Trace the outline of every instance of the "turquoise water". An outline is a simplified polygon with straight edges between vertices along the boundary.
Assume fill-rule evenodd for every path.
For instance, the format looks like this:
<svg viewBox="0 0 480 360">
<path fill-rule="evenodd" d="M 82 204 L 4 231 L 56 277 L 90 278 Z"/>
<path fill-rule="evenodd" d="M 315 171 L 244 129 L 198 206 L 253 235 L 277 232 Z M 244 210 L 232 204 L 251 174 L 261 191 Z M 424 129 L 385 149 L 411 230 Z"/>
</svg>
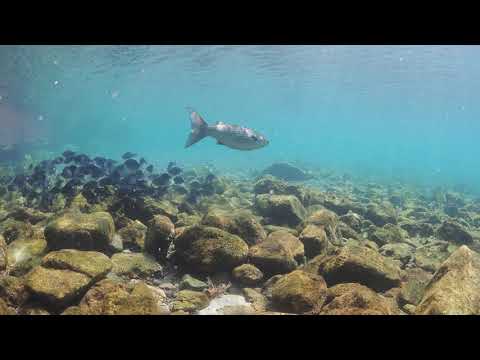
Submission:
<svg viewBox="0 0 480 360">
<path fill-rule="evenodd" d="M 185 165 L 213 164 L 218 168 L 233 172 L 262 168 L 276 161 L 291 161 L 308 167 L 333 170 L 372 179 L 397 180 L 425 185 L 463 185 L 480 191 L 479 149 L 478 144 L 480 105 L 480 46 L 214 46 L 0 46 L 0 119 L 2 127 L 1 143 L 16 142 L 37 137 L 47 138 L 54 151 L 70 148 L 92 154 L 119 158 L 126 150 L 142 154 L 150 161 L 165 165 L 172 160 Z M 214 139 L 206 139 L 185 150 L 184 144 L 189 131 L 189 120 L 185 106 L 192 106 L 210 123 L 221 121 L 236 123 L 256 129 L 271 141 L 266 148 L 250 152 L 243 152 L 216 145 Z"/>
</svg>

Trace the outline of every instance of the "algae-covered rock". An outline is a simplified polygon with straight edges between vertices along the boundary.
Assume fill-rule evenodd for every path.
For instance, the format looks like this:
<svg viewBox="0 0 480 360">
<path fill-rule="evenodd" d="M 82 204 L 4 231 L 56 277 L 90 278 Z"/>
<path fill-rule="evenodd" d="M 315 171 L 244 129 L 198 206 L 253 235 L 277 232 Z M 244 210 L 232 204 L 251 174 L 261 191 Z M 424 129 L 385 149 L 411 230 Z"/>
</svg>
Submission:
<svg viewBox="0 0 480 360">
<path fill-rule="evenodd" d="M 202 291 L 208 288 L 208 284 L 202 281 L 195 278 L 188 274 L 185 274 L 182 278 L 182 279 L 179 285 L 179 289 L 181 290 L 185 290 Z"/>
<path fill-rule="evenodd" d="M 395 224 L 397 223 L 397 216 L 394 208 L 389 204 L 384 203 L 382 204 L 371 204 L 367 206 L 367 211 L 365 215 L 365 218 L 373 222 L 377 226 L 383 226 L 388 223 Z"/>
<path fill-rule="evenodd" d="M 299 266 L 299 264 L 303 261 L 304 253 L 304 247 L 302 242 L 297 238 L 288 232 L 280 230 L 272 233 L 262 242 L 250 248 L 249 256 L 250 262 L 259 268 L 263 272 L 269 274 L 281 274 L 290 272 Z"/>
<path fill-rule="evenodd" d="M 166 258 L 168 251 L 170 245 L 175 235 L 175 229 L 174 225 L 170 219 L 166 216 L 162 215 L 154 215 L 152 219 L 147 223 L 148 229 L 146 234 L 145 243 L 145 251 L 155 257 L 160 258 Z"/>
<path fill-rule="evenodd" d="M 249 302 L 252 306 L 255 311 L 260 312 L 265 311 L 268 305 L 268 301 L 266 297 L 259 291 L 255 289 L 251 288 L 243 288 L 242 292 L 245 298 L 245 300 Z"/>
<path fill-rule="evenodd" d="M 242 284 L 249 286 L 253 286 L 258 284 L 264 279 L 264 275 L 258 268 L 251 264 L 243 264 L 233 269 L 232 274 L 234 279 Z"/>
<path fill-rule="evenodd" d="M 141 221 L 145 224 L 149 221 L 156 215 L 163 215 L 169 218 L 172 222 L 176 222 L 178 213 L 179 213 L 178 208 L 174 204 L 167 200 L 157 200 L 149 197 L 145 197 L 139 201 L 136 205 L 131 214 L 126 214 L 133 219 L 137 219 Z"/>
<path fill-rule="evenodd" d="M 377 252 L 366 247 L 347 245 L 341 249 L 337 255 L 326 257 L 319 265 L 319 272 L 325 279 L 328 285 L 334 285 L 340 283 L 349 283 L 356 282 L 378 291 L 383 291 L 393 287 L 398 287 L 400 284 L 400 269 L 389 259 L 384 257 Z"/>
<path fill-rule="evenodd" d="M 374 241 L 380 246 L 391 243 L 398 243 L 403 242 L 406 237 L 408 237 L 408 233 L 404 230 L 398 226 L 389 223 L 384 225 L 384 226 L 380 228 L 376 228 L 371 235 L 370 238 Z"/>
<path fill-rule="evenodd" d="M 21 222 L 25 223 L 29 223 L 34 225 L 38 223 L 47 219 L 51 214 L 48 214 L 35 209 L 22 207 L 17 207 L 12 210 L 8 215 L 8 217 Z"/>
<path fill-rule="evenodd" d="M 264 240 L 266 236 L 266 232 L 256 218 L 249 211 L 243 210 L 231 212 L 214 210 L 207 213 L 202 220 L 202 224 L 207 226 L 216 227 L 226 231 L 232 234 L 238 235 L 241 238 L 249 245 L 254 245 Z"/>
<path fill-rule="evenodd" d="M 427 286 L 423 297 L 421 301 L 415 309 L 415 314 L 428 315 L 476 315 L 480 314 L 480 255 L 463 245 L 456 251 L 440 266 Z"/>
<path fill-rule="evenodd" d="M 183 232 L 175 241 L 176 254 L 179 260 L 193 270 L 200 272 L 210 273 L 220 271 L 230 271 L 236 266 L 245 262 L 248 252 L 248 246 L 241 238 L 220 229 L 200 225 L 196 225 L 191 227 L 187 227 Z"/>
<path fill-rule="evenodd" d="M 326 303 L 323 307 L 321 313 L 323 315 L 396 315 L 398 312 L 386 298 L 376 293 L 366 286 L 356 283 L 344 283 L 342 284 L 338 284 L 328 289 Z"/>
<path fill-rule="evenodd" d="M 300 235 L 299 240 L 304 244 L 305 254 L 306 258 L 312 258 L 318 255 L 326 253 L 329 244 L 326 233 L 323 226 L 307 225 L 303 230 Z"/>
<path fill-rule="evenodd" d="M 26 275 L 25 281 L 25 285 L 35 298 L 52 306 L 57 307 L 64 307 L 79 299 L 91 284 L 91 278 L 84 274 L 69 270 L 62 270 L 47 268 L 42 266 L 38 266 Z"/>
<path fill-rule="evenodd" d="M 147 226 L 137 220 L 128 225 L 118 230 L 117 235 L 121 237 L 124 247 L 129 249 L 143 251 L 144 247 L 145 239 L 147 231 Z"/>
<path fill-rule="evenodd" d="M 7 249 L 9 266 L 9 273 L 15 276 L 19 276 L 23 275 L 32 269 L 36 265 L 40 264 L 43 257 L 47 250 L 47 242 L 43 237 L 39 236 L 28 239 L 18 239 L 9 244 Z"/>
<path fill-rule="evenodd" d="M 261 194 L 256 197 L 255 202 L 255 207 L 262 216 L 272 219 L 273 223 L 279 225 L 287 225 L 296 226 L 302 222 L 306 215 L 306 210 L 298 199 L 298 198 L 292 195 L 277 195 Z"/>
<path fill-rule="evenodd" d="M 403 230 L 407 231 L 407 233 L 411 236 L 417 236 L 426 237 L 433 236 L 434 234 L 434 230 L 433 226 L 429 223 L 425 222 L 407 221 L 402 221 L 399 225 Z"/>
<path fill-rule="evenodd" d="M 271 193 L 279 195 L 280 194 L 285 194 L 288 184 L 280 179 L 270 175 L 268 175 L 262 178 L 261 178 L 254 184 L 254 188 L 253 190 L 255 194 L 269 194 Z"/>
<path fill-rule="evenodd" d="M 180 290 L 176 295 L 176 297 L 172 304 L 172 312 L 179 311 L 192 312 L 200 310 L 207 307 L 209 303 L 209 299 L 207 295 L 202 292 L 187 290 Z"/>
<path fill-rule="evenodd" d="M 110 247 L 115 231 L 113 219 L 109 213 L 103 212 L 98 212 L 90 214 L 85 214 L 78 212 L 69 212 L 50 222 L 45 229 L 45 235 L 49 248 L 53 250 L 67 249 L 90 250 L 106 251 Z"/>
<path fill-rule="evenodd" d="M 268 235 L 273 232 L 281 230 L 287 231 L 288 232 L 294 236 L 299 236 L 299 232 L 295 229 L 294 229 L 287 227 L 278 226 L 272 225 L 266 225 L 263 227 L 267 234 Z"/>
<path fill-rule="evenodd" d="M 107 275 L 112 268 L 112 261 L 105 255 L 99 252 L 89 251 L 83 251 L 71 249 L 65 249 L 48 253 L 42 260 L 42 266 L 46 268 L 61 269 L 69 270 L 86 275 L 92 279 L 92 281 L 97 281 Z"/>
<path fill-rule="evenodd" d="M 340 216 L 339 220 L 346 224 L 351 228 L 357 232 L 360 232 L 362 227 L 362 219 L 360 215 L 351 211 L 350 210 L 347 214 Z"/>
<path fill-rule="evenodd" d="M 7 245 L 2 235 L 0 235 L 0 272 L 5 270 L 7 267 L 8 262 Z"/>
<path fill-rule="evenodd" d="M 15 307 L 20 306 L 28 300 L 29 294 L 25 286 L 25 282 L 23 278 L 5 275 L 0 277 L 0 299 L 2 299 L 8 304 Z"/>
<path fill-rule="evenodd" d="M 466 229 L 456 222 L 449 220 L 445 220 L 438 229 L 437 232 L 438 237 L 446 241 L 454 242 L 458 244 L 469 244 L 473 242 L 473 237 Z"/>
<path fill-rule="evenodd" d="M 305 181 L 314 178 L 314 176 L 308 172 L 301 169 L 291 164 L 287 163 L 275 163 L 263 170 L 262 174 L 265 175 L 275 176 L 276 177 L 288 181 Z"/>
<path fill-rule="evenodd" d="M 402 284 L 398 299 L 400 304 L 410 304 L 417 305 L 421 301 L 426 287 L 432 277 L 432 274 L 420 268 L 412 268 L 405 271 L 406 276 L 406 280 Z"/>
<path fill-rule="evenodd" d="M 0 298 L 0 316 L 5 315 L 15 315 L 15 311 L 11 308 L 9 307 L 5 301 Z"/>
<path fill-rule="evenodd" d="M 67 315 L 155 315 L 161 313 L 160 303 L 161 299 L 147 286 L 141 282 L 137 283 L 132 287 L 120 282 L 115 281 L 108 279 L 104 279 L 96 284 L 85 294 L 77 307 L 71 307 L 62 314 Z"/>
<path fill-rule="evenodd" d="M 12 218 L 8 218 L 0 224 L 0 235 L 3 235 L 5 242 L 8 244 L 18 239 L 29 239 L 34 235 L 34 231 L 32 226 L 30 223 L 16 220 Z"/>
<path fill-rule="evenodd" d="M 120 277 L 132 279 L 151 279 L 162 275 L 162 267 L 154 258 L 142 253 L 119 253 L 113 255 L 111 259 L 113 265 L 112 272 L 116 275 Z"/>
<path fill-rule="evenodd" d="M 321 276 L 309 273 L 300 270 L 296 270 L 282 277 L 272 286 L 272 302 L 278 309 L 289 312 L 302 313 L 321 308 L 326 298 L 327 285 Z"/>
<path fill-rule="evenodd" d="M 448 243 L 441 241 L 435 241 L 437 242 L 427 244 L 417 248 L 414 256 L 415 264 L 419 267 L 427 271 L 434 272 L 438 269 L 443 261 L 447 259 L 450 254 L 448 247 Z"/>
<path fill-rule="evenodd" d="M 410 245 L 406 243 L 389 243 L 391 244 L 386 244 L 379 249 L 379 252 L 383 255 L 391 258 L 395 260 L 399 260 L 402 264 L 406 264 L 413 258 L 414 254 L 414 248 Z"/>
<path fill-rule="evenodd" d="M 315 211 L 309 216 L 305 220 L 300 227 L 303 229 L 304 228 L 309 225 L 313 225 L 321 227 L 325 230 L 328 240 L 333 244 L 338 245 L 338 234 L 337 230 L 339 223 L 339 217 L 333 212 L 324 208 L 319 210 Z"/>
</svg>

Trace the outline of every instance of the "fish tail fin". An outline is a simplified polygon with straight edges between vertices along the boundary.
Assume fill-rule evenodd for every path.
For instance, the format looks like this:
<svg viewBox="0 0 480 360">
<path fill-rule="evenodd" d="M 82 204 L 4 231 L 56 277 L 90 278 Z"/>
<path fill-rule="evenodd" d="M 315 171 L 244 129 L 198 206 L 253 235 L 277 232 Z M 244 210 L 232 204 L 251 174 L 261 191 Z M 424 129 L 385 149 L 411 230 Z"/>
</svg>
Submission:
<svg viewBox="0 0 480 360">
<path fill-rule="evenodd" d="M 186 110 L 190 112 L 191 124 L 191 131 L 185 144 L 185 148 L 189 147 L 202 139 L 207 136 L 208 124 L 203 119 L 196 111 L 189 107 Z"/>
</svg>

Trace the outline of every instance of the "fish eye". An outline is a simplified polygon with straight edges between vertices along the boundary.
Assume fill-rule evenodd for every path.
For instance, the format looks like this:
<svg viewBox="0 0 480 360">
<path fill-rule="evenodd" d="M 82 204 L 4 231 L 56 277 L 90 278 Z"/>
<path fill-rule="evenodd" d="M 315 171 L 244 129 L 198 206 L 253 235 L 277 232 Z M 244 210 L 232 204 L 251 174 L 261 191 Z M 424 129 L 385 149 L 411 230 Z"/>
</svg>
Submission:
<svg viewBox="0 0 480 360">
<path fill-rule="evenodd" d="M 258 141 L 259 139 L 258 140 L 257 136 L 253 135 L 251 137 L 254 141 Z"/>
</svg>

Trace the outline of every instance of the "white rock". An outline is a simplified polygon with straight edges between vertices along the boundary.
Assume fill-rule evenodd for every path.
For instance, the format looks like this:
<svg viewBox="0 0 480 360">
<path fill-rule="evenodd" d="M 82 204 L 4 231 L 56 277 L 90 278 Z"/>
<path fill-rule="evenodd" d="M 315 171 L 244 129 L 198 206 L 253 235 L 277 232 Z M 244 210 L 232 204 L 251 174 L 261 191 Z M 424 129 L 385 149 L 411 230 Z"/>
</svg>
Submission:
<svg viewBox="0 0 480 360">
<path fill-rule="evenodd" d="M 212 300 L 211 301 L 208 307 L 201 310 L 196 314 L 201 315 L 224 315 L 224 308 L 234 306 L 251 307 L 251 303 L 247 302 L 243 296 L 237 295 L 233 295 L 229 294 L 227 295 L 223 295 Z"/>
</svg>

